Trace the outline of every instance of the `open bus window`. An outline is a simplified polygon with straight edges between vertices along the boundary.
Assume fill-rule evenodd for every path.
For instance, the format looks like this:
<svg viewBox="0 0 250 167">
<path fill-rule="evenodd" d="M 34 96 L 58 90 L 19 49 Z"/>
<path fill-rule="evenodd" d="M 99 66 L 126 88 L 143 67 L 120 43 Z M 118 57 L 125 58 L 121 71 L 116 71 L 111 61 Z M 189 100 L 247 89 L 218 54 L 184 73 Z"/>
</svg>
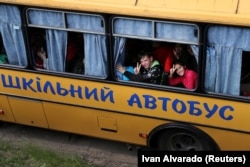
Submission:
<svg viewBox="0 0 250 167">
<path fill-rule="evenodd" d="M 66 46 L 65 44 L 66 51 L 65 64 L 61 64 L 62 67 L 65 66 L 64 72 L 79 74 L 84 74 L 84 52 L 83 35 L 82 33 L 74 32 L 68 32 L 64 31 L 67 33 L 67 37 Z M 29 28 L 29 38 L 32 56 L 34 66 L 38 69 L 45 69 L 50 70 L 49 66 L 48 68 L 49 62 L 49 60 L 53 60 L 48 58 L 53 55 L 51 55 L 47 50 L 48 50 L 46 38 L 46 29 L 38 28 Z M 56 47 L 56 44 L 52 46 Z M 57 61 L 55 59 L 55 57 L 53 61 Z M 55 63 L 50 63 L 51 64 L 53 65 Z M 54 71 L 58 71 L 60 70 L 56 70 Z"/>
<path fill-rule="evenodd" d="M 248 51 L 243 51 L 242 58 L 241 76 L 241 78 L 240 93 L 243 97 L 244 96 L 250 97 L 250 52 Z"/>
<path fill-rule="evenodd" d="M 31 8 L 27 9 L 28 25 L 32 29 L 35 27 L 43 30 L 45 38 L 46 48 L 47 65 L 46 69 L 50 71 L 59 72 L 65 72 L 73 74 L 84 74 L 85 76 L 106 78 L 108 72 L 107 53 L 107 49 L 105 31 L 105 25 L 102 16 L 80 13 L 75 13 L 71 12 L 69 13 L 60 11 L 37 9 Z"/>
<path fill-rule="evenodd" d="M 197 85 L 198 50 L 199 35 L 198 26 L 191 24 L 169 22 L 153 20 L 118 17 L 113 19 L 114 50 L 115 68 L 115 77 L 119 80 L 124 80 L 135 81 L 172 86 L 182 85 L 183 88 L 191 89 L 195 89 Z M 169 74 L 174 62 L 175 52 L 178 44 L 183 51 L 181 55 L 193 63 L 183 60 L 183 66 L 192 69 L 193 73 L 195 74 L 194 81 L 191 87 L 182 82 L 183 80 L 177 83 L 181 84 L 167 82 Z M 140 55 L 140 51 L 146 51 L 152 55 L 152 61 L 150 57 L 150 66 L 146 67 L 142 64 L 142 59 L 137 57 Z M 160 75 L 158 75 L 158 70 L 153 69 L 156 62 L 160 65 Z M 134 71 L 138 67 L 140 67 L 140 73 Z M 157 71 L 157 73 L 149 73 L 152 71 Z M 150 76 L 156 78 L 147 78 Z M 180 78 L 184 78 L 181 75 Z"/>
<path fill-rule="evenodd" d="M 127 38 L 125 45 L 125 58 L 123 66 L 124 66 L 125 72 L 117 68 L 116 74 L 119 80 L 134 81 L 139 81 L 149 83 L 153 83 L 170 86 L 179 87 L 190 89 L 195 89 L 197 85 L 197 68 L 198 64 L 193 51 L 190 45 L 186 44 L 172 43 L 168 42 L 154 41 L 133 39 Z M 140 56 L 140 52 L 146 50 L 147 52 L 152 54 L 152 60 L 149 66 L 146 66 L 139 57 Z M 183 71 L 177 70 L 173 71 L 170 78 L 170 72 L 174 65 L 174 63 L 176 67 L 181 65 Z M 140 65 L 140 74 L 135 74 L 134 70 L 137 68 L 138 64 Z M 158 63 L 160 67 L 159 75 L 157 77 L 157 68 L 153 65 L 157 65 Z M 132 75 L 141 75 L 142 79 L 138 76 L 138 77 Z M 188 75 L 188 79 L 184 78 Z M 150 78 L 146 76 L 148 76 L 153 76 Z M 145 70 L 145 66 L 148 67 Z"/>
<path fill-rule="evenodd" d="M 70 73 L 83 74 L 84 74 L 84 50 L 83 37 L 82 33 L 70 32 L 68 34 L 67 50 L 66 57 L 66 67 L 65 71 Z"/>
<path fill-rule="evenodd" d="M 84 49 L 83 41 L 83 37 L 82 33 L 70 32 L 67 33 L 68 37 L 67 44 L 65 67 L 65 72 L 80 74 L 84 74 L 84 54 L 83 47 Z M 48 58 L 50 55 L 49 56 L 47 50 L 46 37 L 46 33 L 45 29 L 39 28 L 30 28 L 29 31 L 29 38 L 31 50 L 33 61 L 35 68 L 40 69 L 48 69 L 49 71 L 48 64 Z"/>
<path fill-rule="evenodd" d="M 38 28 L 30 28 L 29 31 L 29 38 L 31 50 L 32 55 L 32 59 L 35 67 L 39 69 L 47 69 L 48 63 L 48 56 L 47 51 L 46 38 L 44 29 Z"/>
<path fill-rule="evenodd" d="M 5 50 L 2 39 L 1 34 L 0 35 L 0 64 L 8 64 L 8 60 Z"/>
<path fill-rule="evenodd" d="M 228 95 L 233 95 L 238 96 L 247 95 L 247 92 L 242 89 L 248 88 L 250 87 L 245 85 L 248 80 L 250 53 L 250 29 L 248 28 L 235 27 L 223 26 L 209 26 L 207 33 L 206 58 L 205 81 L 205 87 L 208 92 L 214 93 L 218 93 Z"/>
</svg>

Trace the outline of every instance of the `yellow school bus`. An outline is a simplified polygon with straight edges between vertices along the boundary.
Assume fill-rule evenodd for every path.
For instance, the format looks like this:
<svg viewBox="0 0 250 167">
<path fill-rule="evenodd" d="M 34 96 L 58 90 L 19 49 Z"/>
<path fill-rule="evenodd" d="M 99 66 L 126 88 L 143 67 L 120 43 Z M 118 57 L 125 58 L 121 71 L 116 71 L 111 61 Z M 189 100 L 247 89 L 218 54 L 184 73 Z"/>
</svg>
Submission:
<svg viewBox="0 0 250 167">
<path fill-rule="evenodd" d="M 250 13 L 248 0 L 233 0 L 226 3 L 222 0 L 213 1 L 207 0 L 99 0 L 73 0 L 69 1 L 61 0 L 0 0 L 0 121 L 26 125 L 117 141 L 164 150 L 188 151 L 193 150 L 250 150 L 250 110 Z M 134 76 L 133 69 L 137 63 L 139 50 L 148 49 L 154 56 L 155 52 L 154 43 L 160 43 L 168 54 L 163 55 L 159 63 L 162 68 L 161 82 L 157 84 L 132 80 L 116 69 L 117 64 L 121 64 L 126 69 L 132 69 L 129 73 Z M 191 69 L 197 74 L 197 84 L 194 89 L 186 89 L 183 78 L 181 85 L 168 85 L 168 74 L 165 67 L 167 58 L 175 55 L 174 50 L 178 43 L 185 52 L 196 61 L 195 69 Z"/>
</svg>

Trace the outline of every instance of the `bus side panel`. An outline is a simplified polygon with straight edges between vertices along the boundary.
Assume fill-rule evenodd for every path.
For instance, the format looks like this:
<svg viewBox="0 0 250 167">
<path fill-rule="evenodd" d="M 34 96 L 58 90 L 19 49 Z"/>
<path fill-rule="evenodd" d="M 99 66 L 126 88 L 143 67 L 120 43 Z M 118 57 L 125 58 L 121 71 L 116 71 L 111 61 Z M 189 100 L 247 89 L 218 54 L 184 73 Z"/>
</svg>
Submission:
<svg viewBox="0 0 250 167">
<path fill-rule="evenodd" d="M 95 137 L 136 144 L 146 146 L 147 144 L 147 138 L 143 138 L 138 135 L 140 134 L 144 134 L 148 136 L 152 130 L 164 124 L 173 123 L 173 122 L 162 120 L 146 117 L 135 115 L 112 112 L 82 107 L 72 106 L 66 105 L 47 102 L 44 102 L 45 111 L 50 129 L 68 132 Z M 250 150 L 250 136 L 248 133 L 244 133 L 223 129 L 212 127 L 197 126 L 200 130 L 204 132 L 212 138 L 221 150 Z M 163 128 L 158 130 L 164 130 Z"/>
<path fill-rule="evenodd" d="M 138 1 L 138 6 L 142 6 L 146 7 L 157 8 L 161 9 L 164 8 L 169 10 L 172 9 L 186 11 L 190 10 L 193 11 L 214 12 L 233 13 L 234 13 L 237 7 L 238 0 L 233 0 L 225 4 L 223 0 L 210 1 L 208 0 L 167 0 L 169 1 L 163 0 L 159 0 L 156 4 L 154 1 L 148 0 L 142 0 Z"/>
<path fill-rule="evenodd" d="M 15 120 L 9 104 L 7 96 L 3 95 L 0 95 L 0 120 L 2 121 L 11 122 L 15 122 Z"/>
<path fill-rule="evenodd" d="M 13 114 L 16 121 L 16 123 L 33 126 L 45 128 L 48 128 L 47 120 L 46 119 L 43 108 L 42 103 L 39 101 L 32 100 L 21 98 L 9 97 L 9 102 L 12 109 Z"/>
<path fill-rule="evenodd" d="M 46 102 L 44 105 L 45 111 L 50 129 L 68 132 L 101 138 L 119 141 L 141 145 L 146 145 L 146 138 L 139 137 L 139 133 L 149 134 L 153 128 L 168 122 L 159 120 L 126 114 L 111 112 L 106 111 L 74 106 L 64 105 Z"/>
<path fill-rule="evenodd" d="M 248 133 L 244 133 L 233 131 L 226 130 L 213 128 L 211 127 L 197 127 L 209 135 L 216 143 L 219 146 L 220 150 L 226 151 L 239 150 L 239 151 L 242 150 L 249 151 L 250 149 L 250 134 Z"/>
<path fill-rule="evenodd" d="M 249 0 L 241 0 L 239 4 L 238 10 L 238 14 L 246 15 L 250 14 L 249 6 L 250 4 Z"/>
</svg>

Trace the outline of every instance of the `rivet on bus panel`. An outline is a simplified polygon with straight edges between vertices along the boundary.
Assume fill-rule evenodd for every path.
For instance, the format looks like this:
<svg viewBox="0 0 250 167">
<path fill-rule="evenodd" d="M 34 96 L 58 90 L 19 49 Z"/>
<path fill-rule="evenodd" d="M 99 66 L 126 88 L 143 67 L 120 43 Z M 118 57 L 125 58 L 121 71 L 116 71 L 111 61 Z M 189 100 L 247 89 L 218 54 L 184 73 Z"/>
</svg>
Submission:
<svg viewBox="0 0 250 167">
<path fill-rule="evenodd" d="M 144 133 L 139 133 L 139 136 L 143 138 L 147 138 L 148 135 Z"/>
</svg>

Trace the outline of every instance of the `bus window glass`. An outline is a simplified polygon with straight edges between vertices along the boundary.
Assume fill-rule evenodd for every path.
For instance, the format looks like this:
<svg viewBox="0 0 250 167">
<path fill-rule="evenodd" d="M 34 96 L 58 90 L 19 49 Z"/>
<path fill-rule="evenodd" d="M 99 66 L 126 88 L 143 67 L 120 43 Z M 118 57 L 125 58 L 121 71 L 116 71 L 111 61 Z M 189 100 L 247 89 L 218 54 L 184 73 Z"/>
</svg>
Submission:
<svg viewBox="0 0 250 167">
<path fill-rule="evenodd" d="M 66 23 L 67 29 L 78 30 L 85 32 L 89 32 L 96 33 L 104 34 L 105 33 L 104 20 L 100 16 L 92 15 L 82 14 L 66 13 Z"/>
<path fill-rule="evenodd" d="M 26 48 L 25 48 L 23 35 L 21 18 L 20 17 L 20 12 L 18 7 L 9 5 L 2 5 L 1 3 L 0 8 L 0 44 L 1 64 L 4 64 L 18 66 L 23 67 L 27 66 Z"/>
<path fill-rule="evenodd" d="M 197 85 L 197 79 L 198 55 L 199 51 L 198 42 L 198 26 L 181 24 L 170 22 L 163 22 L 134 19 L 114 18 L 113 23 L 114 49 L 115 69 L 116 78 L 119 80 L 134 81 L 181 87 L 189 89 L 195 89 Z M 177 72 L 177 69 L 174 73 L 173 80 L 179 79 L 177 81 L 173 81 L 167 78 L 170 76 L 170 70 L 173 66 L 176 60 L 181 60 L 184 71 L 192 76 L 186 83 L 186 76 Z M 140 53 L 150 54 L 152 57 L 149 63 L 150 65 L 146 67 L 142 62 Z M 139 27 L 136 25 L 140 25 L 140 32 L 138 28 L 134 29 L 130 28 L 126 29 L 126 27 Z M 157 67 L 156 64 L 160 64 L 160 72 L 156 72 Z M 135 72 L 136 68 L 134 67 L 140 67 L 140 73 Z M 126 22 L 125 26 L 121 23 Z M 177 28 L 180 31 L 176 31 Z M 142 22 L 145 24 L 140 24 Z"/>
<path fill-rule="evenodd" d="M 243 71 L 246 62 L 249 67 L 249 57 L 248 59 L 249 54 L 245 54 L 250 51 L 250 29 L 246 28 L 233 27 L 219 26 L 212 26 L 208 28 L 207 36 L 206 55 L 205 87 L 208 92 L 221 93 L 231 95 L 237 95 L 237 96 L 241 95 L 241 87 L 242 79 L 244 78 L 242 69 Z M 242 61 L 246 56 L 248 61 Z M 244 84 L 246 84 L 245 81 L 244 79 Z"/>
<path fill-rule="evenodd" d="M 47 27 L 64 28 L 65 26 L 65 25 L 63 17 L 64 17 L 62 12 L 58 12 L 46 10 L 32 9 L 28 9 L 30 10 L 27 10 L 28 19 L 28 23 L 29 25 L 33 25 L 41 27 Z"/>
<path fill-rule="evenodd" d="M 43 41 L 45 38 L 46 48 L 46 59 L 47 65 L 45 69 L 52 71 L 62 72 L 66 72 L 78 74 L 83 74 L 86 76 L 96 77 L 100 77 L 105 78 L 107 75 L 107 58 L 106 37 L 104 33 L 104 27 L 103 22 L 100 16 L 83 15 L 70 13 L 64 13 L 65 17 L 60 18 L 68 20 L 67 21 L 59 19 L 57 14 L 58 12 L 45 11 L 37 10 L 41 14 L 36 18 L 37 15 L 28 15 L 28 17 L 32 17 L 28 20 L 36 20 L 41 17 L 40 15 L 45 15 L 44 17 L 48 15 L 56 22 L 60 22 L 54 25 L 61 25 L 61 23 L 67 23 L 61 28 L 49 27 L 48 22 L 40 20 L 39 23 L 33 22 L 29 24 L 30 29 L 43 29 Z M 82 27 L 80 30 L 81 25 L 89 23 L 90 22 L 89 26 Z M 36 8 L 31 10 L 28 10 L 28 14 L 31 11 L 36 12 Z M 77 67 L 71 67 L 75 65 Z"/>
<path fill-rule="evenodd" d="M 113 29 L 113 33 L 114 35 L 127 36 L 135 36 L 147 38 L 152 38 L 153 36 L 152 23 L 153 25 L 152 21 L 142 20 L 138 19 L 120 18 L 115 18 L 113 21 L 114 26 Z"/>
<path fill-rule="evenodd" d="M 172 40 L 178 41 L 184 43 L 184 42 L 191 43 L 198 43 L 199 37 L 198 30 L 197 26 L 193 25 L 185 24 L 180 24 L 169 22 L 156 22 L 156 38 L 159 39 L 164 39 L 170 41 L 174 41 Z"/>
</svg>

